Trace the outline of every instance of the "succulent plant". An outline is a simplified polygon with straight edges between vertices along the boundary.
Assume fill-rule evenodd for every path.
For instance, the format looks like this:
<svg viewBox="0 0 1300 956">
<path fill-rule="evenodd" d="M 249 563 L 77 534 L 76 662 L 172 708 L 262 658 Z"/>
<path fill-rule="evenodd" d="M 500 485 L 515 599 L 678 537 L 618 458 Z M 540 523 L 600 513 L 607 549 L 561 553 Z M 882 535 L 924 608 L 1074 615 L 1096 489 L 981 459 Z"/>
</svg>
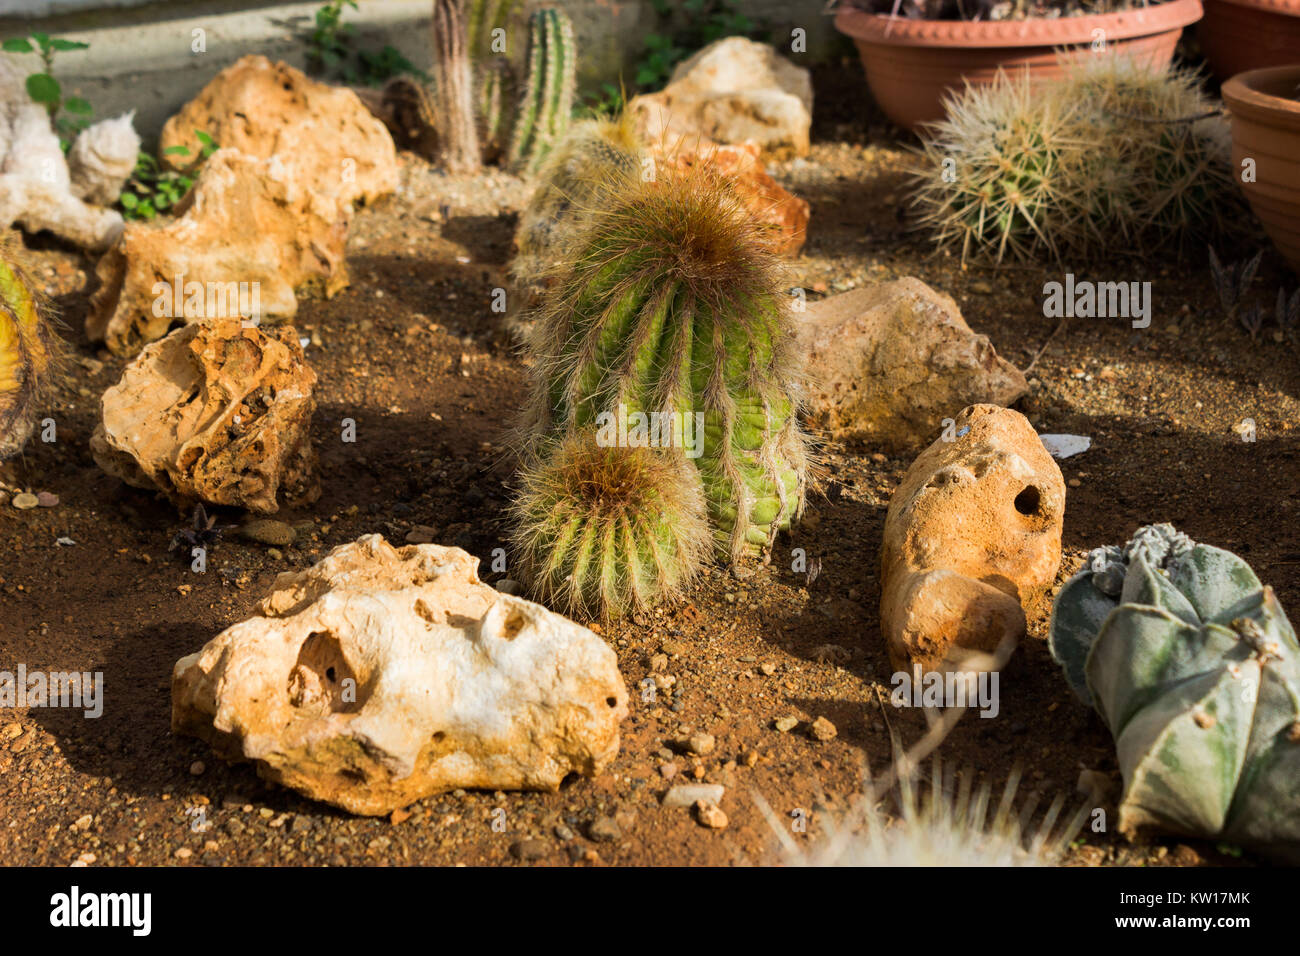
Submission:
<svg viewBox="0 0 1300 956">
<path fill-rule="evenodd" d="M 543 8 L 533 12 L 528 20 L 530 31 L 527 78 L 518 110 L 508 155 L 510 168 L 534 173 L 551 149 L 567 130 L 572 111 L 576 85 L 576 56 L 572 23 L 564 12 L 555 8 Z"/>
<path fill-rule="evenodd" d="M 453 172 L 470 173 L 478 170 L 481 160 L 474 106 L 474 84 L 468 47 L 466 0 L 433 0 L 433 43 L 435 54 L 438 141 L 443 163 Z"/>
<path fill-rule="evenodd" d="M 1094 549 L 1083 568 L 1063 586 L 1055 601 L 1050 630 L 1050 648 L 1079 697 L 1094 706 L 1114 736 L 1125 784 L 1119 819 L 1121 833 L 1150 828 L 1215 839 L 1295 860 L 1300 858 L 1300 662 L 1300 644 L 1271 588 L 1262 585 L 1246 562 L 1227 551 L 1194 542 L 1167 524 L 1142 527 L 1125 546 Z"/>
<path fill-rule="evenodd" d="M 39 402 L 56 366 L 57 342 L 47 315 L 47 308 L 39 292 L 21 264 L 15 242 L 11 239 L 0 241 L 0 462 L 20 452 L 35 427 Z"/>
<path fill-rule="evenodd" d="M 796 421 L 799 363 L 775 260 L 763 244 L 760 227 L 717 175 L 702 166 L 654 182 L 629 177 L 602 196 L 602 207 L 585 217 L 561 259 L 566 265 L 540 304 L 530 346 L 535 361 L 532 400 L 525 427 L 531 445 L 599 424 L 602 415 L 616 415 L 631 423 L 636 416 L 657 413 L 685 423 L 701 422 L 703 435 L 691 458 L 698 471 L 719 552 L 732 559 L 764 549 L 802 511 L 807 473 L 806 440 Z"/>
<path fill-rule="evenodd" d="M 692 582 L 709 550 L 710 536 L 699 479 L 684 456 L 646 447 L 627 448 L 601 445 L 594 430 L 581 430 L 552 446 L 542 458 L 522 471 L 520 493 L 513 506 L 513 541 L 523 574 L 540 600 L 566 613 L 613 618 L 677 597 Z"/>
<path fill-rule="evenodd" d="M 911 197 L 921 223 L 940 245 L 960 249 L 963 258 L 996 259 L 1103 255 L 1121 241 L 1145 252 L 1220 235 L 1233 226 L 1242 201 L 1232 179 L 1226 123 L 1199 89 L 1198 75 L 1187 70 L 1160 68 L 1122 56 L 1092 57 L 1069 63 L 1061 78 L 1034 82 L 1028 73 L 1000 74 L 992 84 L 968 87 L 947 101 L 947 117 L 925 133 Z"/>
<path fill-rule="evenodd" d="M 584 214 L 601 206 L 600 196 L 636 176 L 641 149 L 630 113 L 615 119 L 589 119 L 574 124 L 557 144 L 538 171 L 538 185 L 521 214 L 516 234 L 517 253 L 511 264 L 511 278 L 522 288 L 541 283 L 546 273 L 554 269 L 574 230 Z"/>
</svg>

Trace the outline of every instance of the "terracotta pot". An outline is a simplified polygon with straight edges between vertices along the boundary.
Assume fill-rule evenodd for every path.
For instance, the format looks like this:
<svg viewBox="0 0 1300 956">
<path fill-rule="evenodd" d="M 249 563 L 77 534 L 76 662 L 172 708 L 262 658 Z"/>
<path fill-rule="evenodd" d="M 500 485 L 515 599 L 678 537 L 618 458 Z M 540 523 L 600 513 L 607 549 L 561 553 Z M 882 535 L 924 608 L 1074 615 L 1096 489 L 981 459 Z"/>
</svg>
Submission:
<svg viewBox="0 0 1300 956">
<path fill-rule="evenodd" d="M 1161 65 L 1169 63 L 1182 27 L 1198 21 L 1202 13 L 1200 0 L 1170 0 L 1155 6 L 1113 14 L 1016 21 L 929 21 L 898 18 L 841 7 L 836 14 L 835 27 L 855 40 L 872 93 L 884 112 L 898 125 L 909 128 L 944 117 L 943 97 L 947 91 L 961 91 L 964 81 L 976 86 L 993 81 L 999 69 L 1029 68 L 1035 77 L 1057 76 L 1062 69 L 1057 50 L 1086 51 L 1101 37 L 1108 53 L 1120 52 Z"/>
<path fill-rule="evenodd" d="M 1198 36 L 1202 50 L 1216 77 L 1223 81 L 1238 73 L 1249 70 L 1300 62 L 1300 0 L 1205 0 L 1204 18 L 1198 25 Z"/>
<path fill-rule="evenodd" d="M 1300 81 L 1300 64 L 1249 71 L 1235 76 L 1222 85 L 1222 96 L 1231 116 L 1234 166 L 1240 180 L 1244 160 L 1254 159 L 1254 181 L 1240 182 L 1253 211 L 1278 249 L 1294 270 L 1300 275 L 1300 102 L 1293 98 Z"/>
</svg>

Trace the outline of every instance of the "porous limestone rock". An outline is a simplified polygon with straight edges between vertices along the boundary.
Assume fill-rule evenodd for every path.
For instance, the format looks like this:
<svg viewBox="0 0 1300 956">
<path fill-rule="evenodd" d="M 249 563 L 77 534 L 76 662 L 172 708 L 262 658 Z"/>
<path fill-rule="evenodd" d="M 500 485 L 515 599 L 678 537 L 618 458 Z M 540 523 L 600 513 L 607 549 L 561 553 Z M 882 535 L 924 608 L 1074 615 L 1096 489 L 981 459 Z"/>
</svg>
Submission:
<svg viewBox="0 0 1300 956">
<path fill-rule="evenodd" d="M 761 160 L 759 147 L 752 142 L 741 145 L 711 146 L 693 148 L 681 144 L 680 148 L 667 154 L 667 159 L 676 169 L 683 170 L 702 162 L 710 166 L 730 181 L 737 195 L 751 212 L 764 231 L 767 244 L 778 256 L 795 257 L 805 244 L 810 212 L 809 204 L 786 190 L 767 173 Z"/>
<path fill-rule="evenodd" d="M 183 327 L 144 349 L 125 369 L 120 381 L 102 395 L 102 419 L 91 439 L 92 456 L 104 471 L 136 487 L 160 490 L 182 506 L 198 501 L 240 507 L 263 514 L 277 512 L 281 498 L 311 502 L 319 495 L 314 452 L 309 439 L 316 375 L 306 362 L 294 328 L 269 329 L 245 327 L 239 318 L 206 320 Z"/>
<path fill-rule="evenodd" d="M 117 180 L 118 152 L 130 150 L 128 173 L 134 164 L 140 141 L 130 126 L 130 116 L 102 122 L 83 131 L 71 149 L 74 162 L 71 170 L 46 108 L 32 100 L 25 89 L 25 74 L 7 57 L 0 54 L 0 230 L 16 223 L 29 232 L 48 230 L 66 240 L 87 249 L 100 250 L 111 244 L 124 227 L 121 213 L 93 202 L 112 203 L 122 184 Z M 105 159 L 104 168 L 97 169 L 85 160 L 95 155 Z"/>
<path fill-rule="evenodd" d="M 734 35 L 714 42 L 677 66 L 668 85 L 661 92 L 635 97 L 628 105 L 646 142 L 671 144 L 679 140 L 691 147 L 699 145 L 756 143 L 765 155 L 808 155 L 812 108 L 812 86 L 809 71 L 778 55 L 771 46 Z"/>
<path fill-rule="evenodd" d="M 1052 584 L 1060 561 L 1065 488 L 1060 470 L 1025 417 L 1013 410 L 981 403 L 960 411 L 946 435 L 940 437 L 915 460 L 890 500 L 881 546 L 881 626 L 895 670 L 911 674 L 915 665 L 925 672 L 983 669 L 971 663 L 997 651 L 1005 639 L 1011 648 L 1026 632 L 1026 610 L 1042 599 Z"/>
<path fill-rule="evenodd" d="M 1028 390 L 1024 374 L 999 356 L 987 337 L 971 331 L 953 300 L 911 277 L 862 287 L 809 304 L 798 330 L 808 355 L 809 391 L 807 413 L 810 425 L 838 442 L 864 442 L 874 449 L 900 453 L 924 446 L 958 410 L 975 403 L 1009 405 Z"/>
<path fill-rule="evenodd" d="M 161 161 L 179 169 L 192 163 L 202 149 L 194 130 L 207 132 L 221 148 L 232 148 L 257 159 L 274 160 L 284 169 L 284 178 L 322 197 L 329 196 L 344 205 L 374 200 L 397 189 L 399 171 L 394 142 L 385 125 L 368 110 L 351 89 L 318 82 L 283 62 L 273 63 L 264 56 L 246 55 L 217 74 L 182 110 L 165 123 L 160 140 Z M 175 146 L 186 147 L 186 154 L 170 154 L 166 151 Z"/>
<path fill-rule="evenodd" d="M 199 651 L 177 661 L 172 674 L 172 731 L 205 738 L 226 759 L 254 761 L 260 776 L 356 814 L 383 815 L 429 795 L 458 788 L 555 790 L 569 773 L 594 776 L 618 754 L 620 721 L 628 714 L 628 695 L 613 650 L 589 630 L 528 600 L 498 592 L 477 579 L 478 559 L 458 548 L 426 544 L 394 548 L 377 534 L 334 549 L 309 570 L 281 573 L 255 616 L 221 632 Z"/>
<path fill-rule="evenodd" d="M 141 141 L 133 126 L 134 110 L 120 117 L 103 121 L 87 128 L 79 134 L 68 153 L 68 162 L 71 192 L 86 202 L 102 206 L 110 206 L 117 202 L 126 183 L 134 171 L 139 156 Z"/>
<path fill-rule="evenodd" d="M 129 355 L 166 334 L 175 322 L 236 316 L 272 321 L 292 318 L 297 312 L 297 293 L 331 295 L 347 285 L 344 250 L 350 213 L 292 176 L 274 159 L 260 159 L 232 149 L 220 149 L 204 163 L 194 188 L 177 208 L 178 218 L 167 222 L 131 222 L 117 243 L 102 256 L 95 270 L 99 283 L 84 325 L 89 339 L 103 340 L 114 354 Z"/>
</svg>

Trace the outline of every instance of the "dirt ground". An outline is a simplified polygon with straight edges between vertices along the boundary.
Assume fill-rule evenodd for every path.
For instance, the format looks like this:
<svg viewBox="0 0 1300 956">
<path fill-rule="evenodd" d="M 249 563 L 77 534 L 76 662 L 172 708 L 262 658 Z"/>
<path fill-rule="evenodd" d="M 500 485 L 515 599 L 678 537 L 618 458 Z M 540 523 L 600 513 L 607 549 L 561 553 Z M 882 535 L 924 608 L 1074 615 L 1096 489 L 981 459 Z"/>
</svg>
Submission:
<svg viewBox="0 0 1300 956">
<path fill-rule="evenodd" d="M 772 565 L 712 570 L 687 603 L 605 629 L 634 698 L 619 757 L 599 778 L 573 780 L 555 794 L 460 792 L 429 798 L 388 819 L 355 818 L 262 783 L 249 765 L 226 766 L 202 743 L 169 734 L 171 665 L 250 612 L 280 570 L 307 566 L 334 546 L 377 531 L 399 544 L 417 524 L 485 559 L 502 543 L 510 471 L 502 465 L 502 436 L 524 395 L 524 371 L 488 303 L 501 283 L 524 184 L 498 172 L 476 182 L 449 179 L 407 155 L 402 192 L 359 214 L 348 244 L 352 286 L 330 301 L 304 301 L 297 324 L 320 379 L 314 431 L 325 494 L 315 506 L 278 515 L 299 528 L 297 543 L 278 553 L 227 532 L 199 576 L 167 550 L 185 519 L 173 506 L 103 475 L 87 451 L 100 397 L 125 365 L 81 335 L 93 261 L 36 239 L 38 271 L 64 314 L 75 357 L 54 401 L 58 442 L 33 441 L 5 473 L 10 485 L 59 495 L 58 506 L 24 511 L 0 505 L 0 668 L 103 671 L 107 703 L 98 721 L 60 709 L 0 713 L 0 862 L 7 864 L 511 864 L 719 864 L 772 862 L 776 840 L 754 797 L 758 794 L 778 813 L 811 812 L 810 841 L 860 793 L 864 763 L 881 770 L 890 760 L 890 728 L 910 742 L 926 729 L 919 711 L 885 709 L 891 671 L 877 624 L 877 556 L 887 502 L 910 462 L 861 449 L 825 448 L 827 477 L 803 525 L 781 542 Z M 1058 330 L 1041 312 L 1042 284 L 1069 269 L 965 269 L 908 230 L 905 202 L 906 137 L 859 115 L 861 75 L 851 63 L 818 76 L 821 103 L 845 89 L 839 110 L 820 108 L 812 156 L 770 170 L 813 207 L 808 244 L 789 281 L 820 295 L 910 274 L 956 297 L 970 325 L 1023 369 L 1042 348 L 1020 407 L 1041 430 L 1091 435 L 1093 449 L 1061 464 L 1069 484 L 1061 581 L 1093 546 L 1124 541 L 1137 526 L 1159 520 L 1246 557 L 1294 615 L 1300 612 L 1300 370 L 1295 343 L 1252 338 L 1218 313 L 1203 256 L 1152 265 L 1123 256 L 1073 270 L 1101 280 L 1153 280 L 1155 307 L 1151 328 L 1137 331 L 1121 320 L 1073 320 Z M 1112 741 L 1097 717 L 1075 700 L 1046 649 L 1044 608 L 1001 678 L 1001 714 L 989 721 L 968 712 L 941 750 L 944 761 L 1000 788 L 1015 766 L 1024 769 L 1021 796 L 1064 794 L 1075 807 L 1081 770 L 1102 771 L 1119 787 Z M 1088 834 L 1064 858 L 1076 865 L 1191 865 L 1251 862 L 1231 849 L 1176 838 L 1134 846 L 1112 833 Z M 726 784 L 726 829 L 704 829 L 688 811 L 658 805 L 672 778 Z M 1266 302 L 1291 278 L 1270 248 L 1255 286 Z M 643 704 L 639 688 L 660 653 L 675 684 Z M 701 731 L 717 738 L 708 755 L 683 753 L 676 740 Z M 821 563 L 812 584 L 789 568 L 794 547 Z M 808 724 L 825 716 L 839 731 L 832 741 L 815 740 Z M 356 444 L 340 441 L 342 418 L 357 420 Z M 1257 440 L 1245 443 L 1233 428 L 1253 418 Z M 801 724 L 782 733 L 773 724 L 789 715 Z M 1219 250 L 1234 261 L 1254 249 Z"/>
</svg>

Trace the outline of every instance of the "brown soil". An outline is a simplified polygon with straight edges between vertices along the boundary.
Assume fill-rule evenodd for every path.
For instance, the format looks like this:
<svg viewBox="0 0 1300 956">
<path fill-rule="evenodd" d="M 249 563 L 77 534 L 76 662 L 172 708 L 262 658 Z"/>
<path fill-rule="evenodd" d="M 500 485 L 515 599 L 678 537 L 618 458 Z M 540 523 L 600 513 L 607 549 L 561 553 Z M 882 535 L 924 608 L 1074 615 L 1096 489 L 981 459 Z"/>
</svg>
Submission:
<svg viewBox="0 0 1300 956">
<path fill-rule="evenodd" d="M 461 545 L 485 560 L 501 544 L 510 470 L 502 465 L 502 435 L 524 395 L 524 373 L 489 305 L 503 274 L 522 186 L 508 177 L 452 182 L 408 156 L 404 192 L 359 215 L 350 242 L 351 287 L 329 302 L 304 302 L 298 324 L 320 379 L 315 434 L 325 494 L 316 506 L 279 516 L 311 527 L 279 557 L 228 532 L 199 576 L 167 551 L 186 517 L 151 495 L 125 488 L 99 471 L 87 452 L 99 398 L 125 364 L 69 331 L 75 358 L 52 403 L 58 442 L 33 441 L 8 471 L 9 484 L 59 495 L 57 507 L 23 511 L 0 505 L 0 668 L 104 671 L 107 702 L 100 720 L 54 709 L 0 715 L 0 862 L 11 864 L 135 864 L 366 864 L 515 862 L 520 840 L 540 840 L 538 863 L 711 864 L 771 861 L 776 839 L 753 799 L 760 794 L 777 813 L 813 812 L 809 841 L 860 792 L 864 762 L 879 770 L 890 760 L 890 729 L 912 742 L 927 726 L 917 710 L 883 711 L 891 669 L 877 628 L 877 554 L 887 502 L 910 461 L 855 449 L 825 448 L 827 480 L 802 527 L 780 545 L 771 566 L 712 571 L 687 603 L 602 631 L 615 648 L 634 701 L 619 757 L 599 778 L 574 780 L 557 793 L 458 793 L 429 798 L 390 819 L 357 819 L 261 783 L 250 766 L 226 766 L 201 743 L 169 734 L 172 663 L 247 614 L 281 569 L 307 566 L 334 546 L 377 531 L 399 544 L 414 524 L 436 526 L 439 543 Z M 1251 338 L 1219 315 L 1202 259 L 1149 265 L 1124 257 L 1074 270 L 1096 279 L 1153 280 L 1156 313 L 1145 332 L 1117 320 L 1072 320 L 1061 329 L 1041 315 L 1042 285 L 1066 269 L 965 269 L 905 230 L 905 153 L 890 133 L 832 113 L 821 116 L 813 155 L 772 170 L 813 207 L 809 241 L 789 283 L 822 294 L 909 274 L 955 296 L 972 326 L 1023 368 L 1043 346 L 1023 409 L 1041 430 L 1091 435 L 1093 449 L 1062 464 L 1068 488 L 1062 581 L 1092 546 L 1125 540 L 1138 525 L 1159 520 L 1246 557 L 1287 607 L 1300 608 L 1299 366 L 1294 343 Z M 1065 794 L 1076 806 L 1080 770 L 1098 770 L 1117 780 L 1113 744 L 1099 720 L 1073 698 L 1044 645 L 1045 614 L 1040 611 L 1002 678 L 1001 714 L 988 721 L 968 712 L 941 750 L 944 760 L 999 788 L 1016 765 L 1025 770 L 1021 793 Z M 1234 863 L 1211 845 L 1172 839 L 1134 847 L 1115 835 L 1090 833 L 1066 858 L 1082 865 Z M 91 261 L 63 249 L 37 250 L 39 271 L 74 329 L 85 314 Z M 705 830 L 688 811 L 660 808 L 667 764 L 682 778 L 726 784 L 727 828 Z M 642 704 L 639 690 L 661 652 L 676 685 Z M 703 757 L 676 752 L 672 741 L 693 731 L 716 735 L 717 750 Z M 1287 278 L 1270 250 L 1255 289 L 1268 302 Z M 790 571 L 793 547 L 821 564 L 814 582 Z M 622 837 L 589 840 L 591 823 L 612 816 Z M 814 740 L 808 724 L 824 716 L 839 730 L 833 741 Z M 1232 429 L 1247 417 L 1256 422 L 1257 441 L 1247 444 Z M 357 444 L 339 441 L 343 417 L 357 420 Z M 784 715 L 801 719 L 792 732 L 773 727 Z M 201 806 L 208 829 L 196 833 L 192 808 Z"/>
</svg>

